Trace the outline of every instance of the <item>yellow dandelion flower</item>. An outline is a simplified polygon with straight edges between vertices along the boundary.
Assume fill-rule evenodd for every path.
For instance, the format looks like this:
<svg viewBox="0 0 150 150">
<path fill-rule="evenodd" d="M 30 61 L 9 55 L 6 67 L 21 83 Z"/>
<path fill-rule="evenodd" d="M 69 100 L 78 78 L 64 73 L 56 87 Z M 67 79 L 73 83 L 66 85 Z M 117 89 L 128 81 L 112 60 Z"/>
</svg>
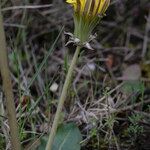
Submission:
<svg viewBox="0 0 150 150">
<path fill-rule="evenodd" d="M 74 8 L 75 12 L 81 15 L 92 17 L 94 17 L 100 14 L 104 14 L 109 5 L 110 1 L 111 0 L 68 0 L 65 2 L 69 3 L 74 6 Z"/>
<path fill-rule="evenodd" d="M 76 38 L 79 38 L 82 43 L 86 41 L 89 37 L 91 33 L 91 32 L 94 28 L 100 19 L 105 13 L 110 3 L 110 0 L 66 0 L 67 3 L 71 4 L 74 8 L 74 18 L 75 28 L 75 32 L 74 34 Z"/>
</svg>

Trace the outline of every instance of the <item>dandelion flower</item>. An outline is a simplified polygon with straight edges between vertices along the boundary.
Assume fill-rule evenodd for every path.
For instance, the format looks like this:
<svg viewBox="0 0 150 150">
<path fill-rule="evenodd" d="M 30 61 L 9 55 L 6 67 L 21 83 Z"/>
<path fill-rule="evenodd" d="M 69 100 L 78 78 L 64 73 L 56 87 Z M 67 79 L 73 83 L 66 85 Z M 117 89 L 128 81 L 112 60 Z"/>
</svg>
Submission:
<svg viewBox="0 0 150 150">
<path fill-rule="evenodd" d="M 74 20 L 75 28 L 74 35 L 76 39 L 77 37 L 80 41 L 82 43 L 86 42 L 89 38 L 93 29 L 94 29 L 97 24 L 101 18 L 103 15 L 104 17 L 105 12 L 107 9 L 110 3 L 110 0 L 67 0 L 66 2 L 72 5 L 74 9 Z"/>
</svg>

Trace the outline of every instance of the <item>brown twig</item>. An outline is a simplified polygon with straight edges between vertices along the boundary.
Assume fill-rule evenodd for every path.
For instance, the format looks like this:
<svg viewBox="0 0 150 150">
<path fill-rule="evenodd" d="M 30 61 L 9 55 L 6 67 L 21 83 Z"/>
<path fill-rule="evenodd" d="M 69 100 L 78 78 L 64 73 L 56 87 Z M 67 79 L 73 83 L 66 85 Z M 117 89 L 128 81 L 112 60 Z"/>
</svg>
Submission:
<svg viewBox="0 0 150 150">
<path fill-rule="evenodd" d="M 10 76 L 10 72 L 8 64 L 8 59 L 6 47 L 6 43 L 4 31 L 3 25 L 3 21 L 1 11 L 0 9 L 0 70 L 2 78 L 3 83 L 3 87 L 6 99 L 6 106 L 8 118 L 10 130 L 10 136 L 11 136 L 10 140 L 12 145 L 12 149 L 15 150 L 19 150 L 21 149 L 21 145 L 19 139 L 19 135 L 17 123 L 16 114 L 15 110 L 14 97 L 12 89 L 12 85 Z"/>
</svg>

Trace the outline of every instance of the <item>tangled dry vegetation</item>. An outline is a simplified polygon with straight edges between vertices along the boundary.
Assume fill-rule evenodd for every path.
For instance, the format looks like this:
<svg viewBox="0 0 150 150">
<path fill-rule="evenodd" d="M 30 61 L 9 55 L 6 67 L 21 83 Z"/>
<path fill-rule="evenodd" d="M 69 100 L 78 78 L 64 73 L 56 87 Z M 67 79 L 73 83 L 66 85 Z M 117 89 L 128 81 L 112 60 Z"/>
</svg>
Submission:
<svg viewBox="0 0 150 150">
<path fill-rule="evenodd" d="M 62 121 L 64 117 L 64 122 L 75 122 L 78 126 L 81 132 L 83 138 L 81 144 L 83 150 L 115 149 L 120 150 L 130 149 L 141 150 L 146 150 L 150 149 L 150 59 L 150 4 L 149 0 L 112 0 L 106 15 L 95 30 L 97 38 L 92 41 L 91 45 L 94 50 L 83 49 L 74 73 L 72 84 L 68 92 L 68 96 L 62 114 Z M 9 53 L 9 60 L 13 85 L 14 94 L 20 133 L 20 138 L 25 149 L 34 149 L 40 142 L 41 137 L 47 134 L 54 118 L 58 101 L 68 66 L 75 49 L 73 44 L 65 46 L 68 38 L 63 32 L 73 32 L 73 26 L 72 9 L 62 0 L 26 0 L 22 1 L 14 0 L 0 0 L 3 15 L 7 41 L 7 46 Z M 0 145 L 0 149 L 5 149 L 5 144 L 9 150 L 10 145 L 9 140 L 9 131 L 7 119 L 5 112 L 5 102 L 2 90 L 2 86 L 0 84 L 0 108 L 1 114 Z"/>
</svg>

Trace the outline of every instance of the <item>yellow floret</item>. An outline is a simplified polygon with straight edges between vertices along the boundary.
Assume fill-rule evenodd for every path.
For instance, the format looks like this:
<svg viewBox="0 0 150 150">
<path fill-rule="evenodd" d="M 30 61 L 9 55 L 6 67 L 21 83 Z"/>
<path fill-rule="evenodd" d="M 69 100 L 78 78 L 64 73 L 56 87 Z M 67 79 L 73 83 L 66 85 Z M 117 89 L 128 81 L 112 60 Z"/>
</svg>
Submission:
<svg viewBox="0 0 150 150">
<path fill-rule="evenodd" d="M 67 0 L 66 2 L 71 4 L 74 8 L 74 11 L 79 14 L 82 15 L 92 17 L 92 18 L 95 17 L 100 14 L 103 15 L 108 7 L 110 2 L 110 0 Z"/>
</svg>

